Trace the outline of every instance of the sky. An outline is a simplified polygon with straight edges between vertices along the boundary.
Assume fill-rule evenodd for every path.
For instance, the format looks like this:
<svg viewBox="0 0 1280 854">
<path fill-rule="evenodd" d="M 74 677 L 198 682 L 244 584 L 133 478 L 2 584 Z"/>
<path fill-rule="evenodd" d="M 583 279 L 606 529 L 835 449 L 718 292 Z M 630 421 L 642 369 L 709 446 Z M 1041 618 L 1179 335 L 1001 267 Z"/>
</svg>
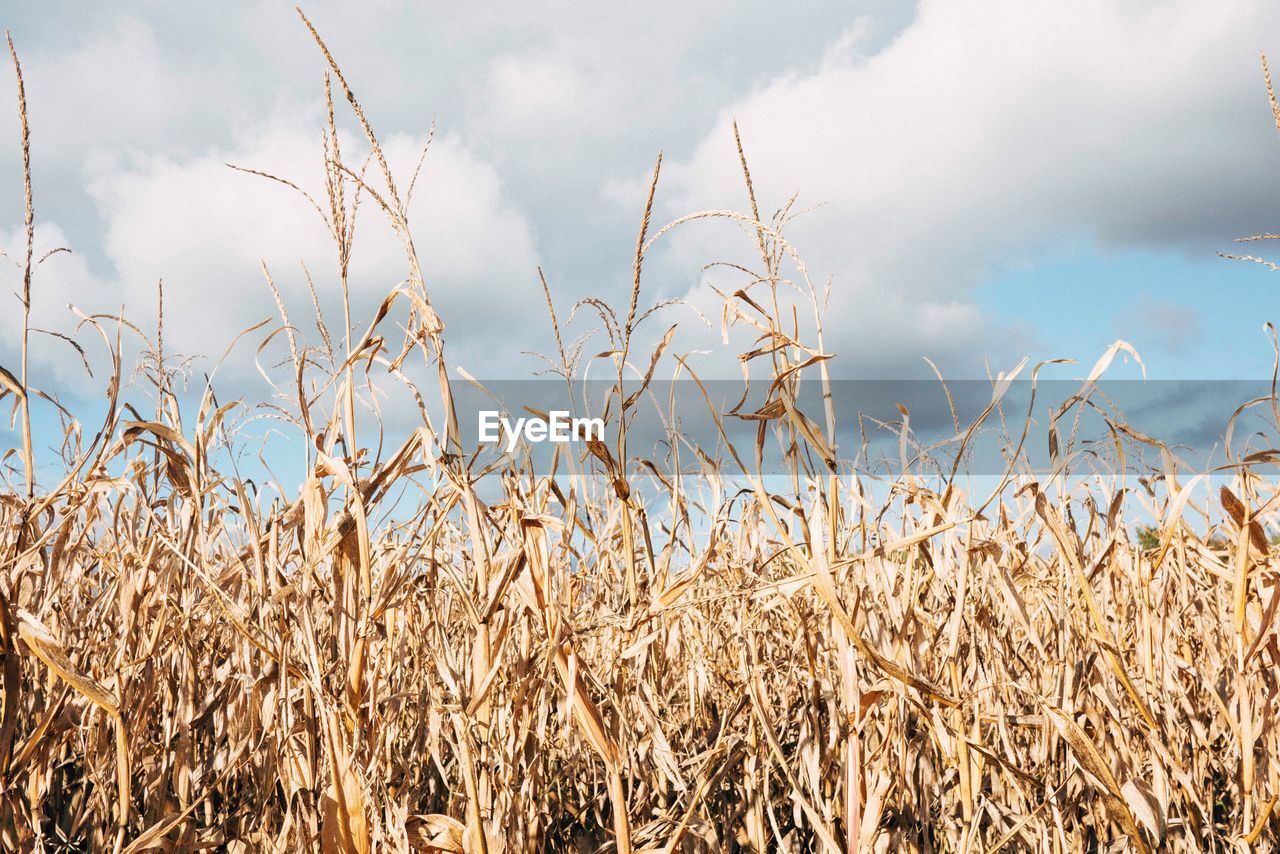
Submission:
<svg viewBox="0 0 1280 854">
<path fill-rule="evenodd" d="M 584 296 L 625 304 L 645 190 L 659 151 L 664 159 L 654 210 L 655 226 L 699 210 L 749 210 L 731 127 L 736 118 L 764 217 L 795 199 L 786 233 L 819 292 L 828 287 L 824 343 L 838 377 L 929 377 L 928 357 L 948 377 L 973 378 L 1013 367 L 1022 357 L 1077 359 L 1081 376 L 1117 337 L 1132 343 L 1151 377 L 1170 380 L 1268 376 L 1273 355 L 1262 324 L 1280 318 L 1271 269 L 1218 257 L 1238 237 L 1280 229 L 1280 143 L 1263 84 L 1258 52 L 1280 53 L 1280 5 L 1263 2 L 841 2 L 815 1 L 785 11 L 767 2 L 437 4 L 384 1 L 361 4 L 311 1 L 304 8 L 332 49 L 401 176 L 409 175 L 434 121 L 435 131 L 410 211 L 431 297 L 445 320 L 453 361 L 477 376 L 519 378 L 540 367 L 526 352 L 553 348 L 537 268 L 544 270 L 562 321 Z M 67 245 L 37 271 L 35 325 L 69 334 L 76 323 L 68 302 L 85 311 L 119 311 L 151 330 L 159 279 L 165 281 L 167 346 L 212 363 L 239 331 L 276 313 L 262 274 L 266 265 L 300 329 L 311 305 L 300 261 L 311 270 L 331 321 L 337 304 L 333 257 L 322 223 L 304 201 L 279 185 L 228 169 L 228 163 L 274 172 L 310 189 L 320 188 L 323 60 L 290 4 L 233 2 L 200 6 L 153 3 L 89 4 L 11 0 L 0 12 L 22 58 L 31 118 L 38 250 Z M 719 333 L 718 289 L 741 286 L 716 260 L 750 263 L 754 239 L 732 223 L 698 221 L 666 234 L 645 260 L 644 300 L 683 299 L 664 313 L 682 323 L 682 349 L 701 351 L 710 372 L 734 369 Z M 352 276 L 356 314 L 365 316 L 405 274 L 395 239 L 366 206 Z M 13 74 L 0 74 L 0 248 L 13 255 L 22 247 L 21 176 Z M 35 375 L 69 399 L 99 391 L 65 342 L 38 335 L 32 357 Z M 16 367 L 20 306 L 10 294 L 0 318 L 0 365 Z M 248 389 L 260 382 L 249 348 L 223 368 L 225 382 Z M 20 271 L 0 261 L 0 286 L 17 289 Z M 660 340 L 668 322 L 644 326 L 642 345 Z M 346 115 L 343 140 L 354 149 L 357 128 Z M 592 329 L 580 311 L 568 337 Z"/>
</svg>

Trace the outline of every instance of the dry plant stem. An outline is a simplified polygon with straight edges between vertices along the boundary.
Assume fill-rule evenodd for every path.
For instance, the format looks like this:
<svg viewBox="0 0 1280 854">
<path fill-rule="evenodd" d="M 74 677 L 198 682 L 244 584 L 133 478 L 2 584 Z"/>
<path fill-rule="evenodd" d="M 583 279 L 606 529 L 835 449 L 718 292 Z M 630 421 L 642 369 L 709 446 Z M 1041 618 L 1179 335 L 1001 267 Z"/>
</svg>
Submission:
<svg viewBox="0 0 1280 854">
<path fill-rule="evenodd" d="M 34 210 L 32 190 L 30 153 L 30 135 L 25 88 L 20 62 L 10 34 L 6 30 L 6 41 L 16 77 L 24 194 L 25 253 L 22 268 L 22 282 L 21 299 L 23 310 L 20 371 L 23 455 L 28 500 L 34 498 L 35 482 L 35 470 L 31 431 L 28 374 L 32 273 L 34 237 Z"/>
</svg>

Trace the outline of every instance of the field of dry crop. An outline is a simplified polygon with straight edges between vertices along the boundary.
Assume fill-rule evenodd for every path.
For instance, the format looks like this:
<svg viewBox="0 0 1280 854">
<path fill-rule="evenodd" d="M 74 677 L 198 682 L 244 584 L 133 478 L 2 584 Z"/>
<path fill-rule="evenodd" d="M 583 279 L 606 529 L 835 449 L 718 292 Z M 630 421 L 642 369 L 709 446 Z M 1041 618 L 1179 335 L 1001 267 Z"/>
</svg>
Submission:
<svg viewBox="0 0 1280 854">
<path fill-rule="evenodd" d="M 28 409 L 55 405 L 28 382 L 26 357 L 1 375 L 23 442 L 6 454 L 8 483 L 0 500 L 0 849 L 18 851 L 923 851 L 1274 850 L 1280 841 L 1278 565 L 1269 540 L 1280 522 L 1280 490 L 1262 437 L 1211 480 L 1182 468 L 1174 455 L 1144 480 L 1078 464 L 1070 437 L 1041 419 L 1023 441 L 1058 447 L 1056 472 L 1036 480 L 1019 467 L 1020 442 L 1009 447 L 1009 474 L 984 494 L 907 469 L 873 489 L 846 466 L 831 472 L 832 414 L 797 410 L 797 384 L 829 382 L 818 316 L 804 341 L 778 294 L 798 294 L 816 317 L 819 303 L 782 231 L 786 215 L 761 215 L 742 151 L 744 213 L 698 214 L 737 220 L 760 251 L 751 290 L 727 296 L 731 321 L 756 327 L 752 366 L 767 366 L 771 403 L 760 415 L 761 439 L 785 448 L 788 477 L 761 478 L 751 445 L 674 470 L 627 447 L 626 423 L 639 397 L 615 395 L 607 439 L 544 475 L 515 459 L 481 479 L 456 423 L 431 417 L 394 442 L 360 403 L 371 376 L 394 383 L 413 362 L 434 381 L 400 388 L 409 407 L 418 394 L 449 411 L 445 323 L 434 311 L 404 210 L 413 175 L 393 175 L 342 70 L 315 35 L 326 66 L 331 128 L 323 150 L 328 195 L 315 199 L 334 238 L 334 264 L 315 287 L 346 290 L 355 212 L 382 219 L 403 238 L 405 276 L 376 317 L 321 324 L 309 338 L 285 320 L 294 385 L 282 428 L 305 438 L 306 482 L 270 491 L 212 462 L 244 404 L 223 402 L 201 387 L 187 406 L 160 340 L 107 316 L 85 316 L 80 331 L 116 357 L 95 367 L 108 396 L 105 419 L 82 424 L 68 416 L 63 436 L 33 435 Z M 646 310 L 640 260 L 664 229 L 649 222 L 653 188 L 637 241 L 634 288 L 626 305 L 595 305 L 610 340 L 605 363 L 648 365 L 653 354 L 630 349 Z M 40 300 L 39 257 L 18 257 L 26 301 Z M 147 339 L 141 370 L 122 364 L 121 334 Z M 341 151 L 335 121 L 355 121 L 366 150 Z M 1115 421 L 1116 441 L 1159 446 Z M 1155 533 L 1141 542 L 1133 513 L 1144 507 Z M 554 361 L 572 374 L 575 354 L 562 345 Z M 35 215 L 28 168 L 27 235 Z M 549 324 L 558 324 L 553 288 L 548 288 Z M 1091 381 L 1071 405 L 1090 406 Z"/>
</svg>

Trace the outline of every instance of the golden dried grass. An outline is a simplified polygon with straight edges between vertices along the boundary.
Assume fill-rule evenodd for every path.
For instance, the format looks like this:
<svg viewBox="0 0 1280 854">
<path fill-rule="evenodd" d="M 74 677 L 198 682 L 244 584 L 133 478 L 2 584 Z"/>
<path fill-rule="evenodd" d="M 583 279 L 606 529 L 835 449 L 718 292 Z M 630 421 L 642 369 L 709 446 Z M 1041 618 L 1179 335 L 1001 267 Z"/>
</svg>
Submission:
<svg viewBox="0 0 1280 854">
<path fill-rule="evenodd" d="M 347 307 L 346 334 L 312 349 L 288 330 L 297 400 L 287 419 L 308 441 L 306 482 L 276 502 L 210 459 L 235 405 L 219 406 L 207 388 L 193 419 L 180 405 L 158 341 L 147 375 L 158 399 L 155 418 L 125 417 L 118 350 L 102 318 L 84 318 L 112 353 L 107 418 L 89 443 L 71 429 L 58 482 L 38 490 L 25 419 L 22 487 L 8 490 L 0 507 L 0 784 L 0 845 L 6 850 L 504 851 L 509 850 L 1045 850 L 1274 848 L 1280 841 L 1280 741 L 1276 731 L 1278 570 L 1266 540 L 1280 497 L 1263 455 L 1241 460 L 1214 504 L 1172 463 L 1161 487 L 1135 487 L 1162 525 L 1156 550 L 1132 541 L 1123 479 L 1059 471 L 1043 484 L 1010 474 L 990 496 L 965 496 L 955 480 L 900 473 L 884 506 L 873 504 L 858 477 L 835 475 L 834 410 L 815 420 L 801 411 L 794 392 L 801 373 L 816 372 L 829 390 L 818 297 L 782 232 L 790 208 L 762 222 L 741 140 L 737 144 L 752 214 L 706 212 L 744 224 L 762 257 L 752 277 L 769 295 L 726 294 L 726 318 L 753 324 L 761 340 L 743 359 L 769 363 L 774 404 L 752 417 L 788 438 L 791 491 L 778 492 L 731 446 L 732 468 L 692 478 L 651 478 L 626 444 L 626 420 L 639 395 L 623 393 L 621 364 L 633 346 L 646 250 L 654 189 L 643 214 L 625 320 L 596 300 L 618 366 L 613 443 L 598 443 L 559 478 L 511 462 L 497 498 L 483 501 L 452 416 L 440 321 L 427 296 L 402 199 L 370 124 L 332 55 L 311 30 L 364 135 L 381 184 L 341 160 L 331 98 L 325 146 L 326 207 L 344 302 L 357 204 L 371 197 L 403 241 L 408 274 L 360 335 Z M 397 371 L 416 352 L 437 381 L 446 423 L 423 422 L 395 452 L 357 434 L 357 397 L 365 370 Z M 777 297 L 789 261 L 815 312 L 817 343 L 804 345 Z M 418 505 L 389 518 L 395 484 L 419 484 Z M 25 414 L 31 394 L 24 369 L 0 374 Z M 574 371 L 551 308 L 561 372 Z M 709 520 L 708 533 L 695 534 L 691 513 Z"/>
</svg>

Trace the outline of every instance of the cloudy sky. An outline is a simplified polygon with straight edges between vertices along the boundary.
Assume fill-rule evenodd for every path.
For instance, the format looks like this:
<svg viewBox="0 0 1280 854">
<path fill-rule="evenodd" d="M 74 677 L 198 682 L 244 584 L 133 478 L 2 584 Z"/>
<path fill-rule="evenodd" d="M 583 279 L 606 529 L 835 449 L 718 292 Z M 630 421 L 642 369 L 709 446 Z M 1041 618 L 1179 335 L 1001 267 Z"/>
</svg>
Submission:
<svg viewBox="0 0 1280 854">
<path fill-rule="evenodd" d="M 545 270 L 562 316 L 584 295 L 624 302 L 647 177 L 659 150 L 665 157 L 655 216 L 663 222 L 699 209 L 748 208 L 730 127 L 737 118 L 765 215 L 798 195 L 789 235 L 818 285 L 831 281 L 826 344 L 843 376 L 919 376 L 928 356 L 952 377 L 1009 367 L 1023 356 L 1092 361 L 1118 336 L 1134 343 L 1152 375 L 1164 378 L 1249 377 L 1269 372 L 1271 355 L 1261 324 L 1280 317 L 1276 273 L 1215 256 L 1237 236 L 1280 230 L 1280 146 L 1260 76 L 1259 50 L 1280 51 L 1280 5 L 1257 2 L 813 2 L 785 11 L 769 2 L 443 4 L 384 1 L 359 5 L 310 1 L 305 8 L 327 40 L 400 171 L 408 175 L 434 118 L 437 129 L 411 209 L 419 248 L 457 361 L 476 374 L 521 376 L 538 366 L 520 351 L 551 347 L 536 267 Z M 151 322 L 157 279 L 166 281 L 168 346 L 193 354 L 218 355 L 236 332 L 274 312 L 260 269 L 266 263 L 298 319 L 310 306 L 299 262 L 307 262 L 329 307 L 334 305 L 333 255 L 315 212 L 282 187 L 229 170 L 226 162 L 264 169 L 319 188 L 323 61 L 289 3 L 89 4 L 16 0 L 0 10 L 24 63 L 31 117 L 39 247 L 70 246 L 39 269 L 36 323 L 67 330 L 67 302 Z M 733 227 L 702 223 L 683 228 L 656 247 L 646 267 L 646 298 L 681 298 L 714 312 L 711 286 L 738 285 L 707 261 L 750 259 L 751 241 Z M 12 73 L 0 79 L 0 247 L 15 252 L 21 239 L 21 187 Z M 403 275 L 396 243 L 367 206 L 357 242 L 356 303 L 367 310 Z M 38 339 L 36 367 L 70 390 L 80 381 L 71 351 L 54 339 Z M 18 302 L 6 294 L 0 364 L 15 367 Z M 692 328 L 687 348 L 716 342 L 690 310 L 673 309 Z M 0 285 L 17 287 L 17 271 L 0 263 Z"/>
</svg>

